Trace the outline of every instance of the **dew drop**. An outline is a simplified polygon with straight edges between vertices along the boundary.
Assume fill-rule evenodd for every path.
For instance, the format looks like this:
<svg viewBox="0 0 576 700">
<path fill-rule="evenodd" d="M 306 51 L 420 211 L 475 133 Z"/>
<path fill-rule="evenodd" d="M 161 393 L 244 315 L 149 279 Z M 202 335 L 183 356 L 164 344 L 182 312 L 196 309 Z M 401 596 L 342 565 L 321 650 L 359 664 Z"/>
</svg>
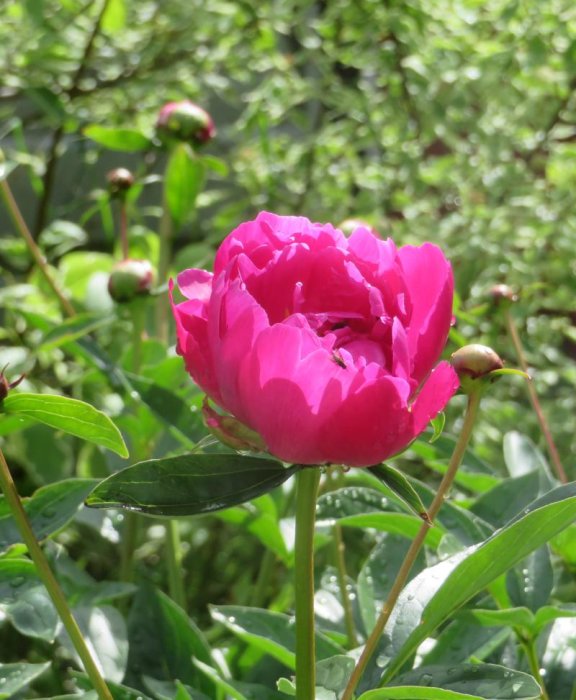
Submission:
<svg viewBox="0 0 576 700">
<path fill-rule="evenodd" d="M 377 657 L 376 661 L 376 665 L 380 668 L 384 668 L 386 664 L 387 660 L 387 656 L 381 655 Z"/>
</svg>

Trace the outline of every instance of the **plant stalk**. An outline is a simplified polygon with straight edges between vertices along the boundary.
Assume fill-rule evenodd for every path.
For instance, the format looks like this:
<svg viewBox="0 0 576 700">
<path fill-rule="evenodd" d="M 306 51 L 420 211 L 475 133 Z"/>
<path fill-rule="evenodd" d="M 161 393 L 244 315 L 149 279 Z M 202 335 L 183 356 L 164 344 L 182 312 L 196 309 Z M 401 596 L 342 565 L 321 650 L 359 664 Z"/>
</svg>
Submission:
<svg viewBox="0 0 576 700">
<path fill-rule="evenodd" d="M 170 597 L 184 610 L 186 610 L 186 599 L 183 579 L 182 574 L 182 556 L 180 534 L 178 526 L 178 521 L 174 519 L 170 519 L 165 526 L 167 545 L 169 588 Z"/>
<path fill-rule="evenodd" d="M 173 226 L 172 218 L 167 205 L 166 198 L 164 197 L 162 214 L 160 222 L 159 235 L 160 240 L 158 266 L 158 285 L 161 286 L 167 282 L 168 275 L 171 258 Z M 158 339 L 167 344 L 169 335 L 168 316 L 168 306 L 166 296 L 162 294 L 158 296 L 156 304 L 156 330 Z"/>
<path fill-rule="evenodd" d="M 341 700 L 351 700 L 359 681 L 375 651 L 378 643 L 392 612 L 403 589 L 433 521 L 439 510 L 452 484 L 463 457 L 472 433 L 473 426 L 477 415 L 481 396 L 480 391 L 469 395 L 464 423 L 450 460 L 449 465 L 431 505 L 428 511 L 429 521 L 423 523 L 415 538 L 412 542 L 405 557 L 373 630 L 369 635 L 362 653 L 352 673 Z"/>
<path fill-rule="evenodd" d="M 529 369 L 528 364 L 521 340 L 513 317 L 509 309 L 505 309 L 504 313 L 506 326 L 515 349 L 518 360 L 522 370 L 528 375 L 527 384 L 530 399 L 539 424 L 545 439 L 554 468 L 559 479 L 563 484 L 568 483 L 568 479 L 564 469 L 548 423 L 540 403 L 534 384 L 533 380 L 529 373 Z"/>
<path fill-rule="evenodd" d="M 98 695 L 101 700 L 112 700 L 112 696 L 88 648 L 80 630 L 73 616 L 63 592 L 50 567 L 48 562 L 34 534 L 28 517 L 23 507 L 3 452 L 0 449 L 0 483 L 11 512 L 37 571 L 47 590 L 67 632 Z"/>
<path fill-rule="evenodd" d="M 314 568 L 313 553 L 316 501 L 321 472 L 318 467 L 300 469 L 296 476 L 296 527 L 295 550 L 295 585 L 296 641 L 296 700 L 312 700 L 315 696 L 315 636 L 314 613 Z"/>
<path fill-rule="evenodd" d="M 357 646 L 357 640 L 354 622 L 352 604 L 348 593 L 346 568 L 344 555 L 345 551 L 345 547 L 342 535 L 342 529 L 340 524 L 336 523 L 333 528 L 333 538 L 335 553 L 336 565 L 341 601 L 344 611 L 345 626 L 348 639 L 348 647 L 351 649 Z"/>
<path fill-rule="evenodd" d="M 23 217 L 6 179 L 0 181 L 0 191 L 9 213 L 18 231 L 24 240 L 32 257 L 40 272 L 58 300 L 62 310 L 67 317 L 72 317 L 76 315 L 75 309 L 60 289 L 51 274 L 46 261 L 42 253 L 30 231 Z"/>
<path fill-rule="evenodd" d="M 540 669 L 540 665 L 535 646 L 535 643 L 533 639 L 526 639 L 521 632 L 517 631 L 517 635 L 523 648 L 527 658 L 531 672 L 533 676 L 540 686 L 541 690 L 540 700 L 550 700 L 550 697 L 545 686 Z"/>
</svg>

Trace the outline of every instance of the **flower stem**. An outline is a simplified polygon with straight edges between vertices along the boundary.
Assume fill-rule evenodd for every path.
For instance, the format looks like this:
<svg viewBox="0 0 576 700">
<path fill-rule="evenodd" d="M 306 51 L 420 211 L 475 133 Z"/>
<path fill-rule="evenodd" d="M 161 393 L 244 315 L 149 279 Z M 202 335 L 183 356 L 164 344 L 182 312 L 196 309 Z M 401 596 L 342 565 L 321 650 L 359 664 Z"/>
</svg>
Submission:
<svg viewBox="0 0 576 700">
<path fill-rule="evenodd" d="M 75 309 L 59 288 L 52 276 L 50 272 L 46 261 L 42 253 L 34 239 L 23 217 L 6 179 L 0 181 L 0 192 L 10 215 L 18 231 L 24 240 L 40 272 L 56 297 L 65 315 L 72 317 L 76 315 Z"/>
<path fill-rule="evenodd" d="M 129 256 L 128 224 L 127 207 L 125 197 L 120 198 L 119 225 L 119 229 L 121 246 L 122 256 L 122 260 L 128 260 Z"/>
<path fill-rule="evenodd" d="M 523 648 L 527 658 L 531 672 L 533 676 L 540 686 L 541 690 L 540 700 L 550 700 L 550 696 L 549 696 L 540 671 L 540 665 L 536 651 L 534 639 L 526 639 L 523 634 L 517 630 L 517 635 Z"/>
<path fill-rule="evenodd" d="M 295 551 L 295 602 L 296 624 L 296 700 L 312 700 L 315 696 L 315 636 L 314 613 L 314 574 L 313 551 L 316 499 L 321 474 L 319 468 L 302 468 L 296 475 L 296 528 Z"/>
<path fill-rule="evenodd" d="M 333 538 L 335 553 L 336 565 L 341 601 L 344 611 L 345 626 L 348 639 L 348 646 L 350 649 L 357 646 L 357 640 L 354 622 L 352 606 L 347 586 L 347 575 L 344 555 L 345 547 L 342 535 L 342 529 L 340 524 L 336 523 L 333 528 Z"/>
<path fill-rule="evenodd" d="M 4 455 L 0 449 L 0 484 L 5 497 L 27 549 L 46 588 L 69 636 L 98 695 L 101 700 L 112 700 L 112 696 L 88 648 L 80 630 L 73 616 L 63 593 L 34 534 L 28 517 L 23 507 Z"/>
<path fill-rule="evenodd" d="M 447 471 L 444 476 L 428 511 L 429 521 L 424 522 L 410 546 L 375 625 L 367 640 L 363 651 L 352 673 L 341 700 L 351 700 L 354 692 L 367 665 L 374 653 L 378 643 L 392 612 L 404 587 L 431 525 L 441 506 L 452 484 L 463 457 L 471 435 L 481 398 L 480 391 L 469 395 L 463 426 L 449 463 Z"/>
<path fill-rule="evenodd" d="M 550 429 L 546 418 L 541 406 L 534 384 L 533 380 L 529 373 L 528 363 L 526 357 L 520 337 L 513 317 L 509 309 L 505 309 L 504 313 L 506 326 L 516 352 L 519 363 L 523 371 L 528 375 L 527 386 L 531 402 L 541 429 L 545 439 L 552 462 L 559 480 L 563 483 L 568 483 L 568 479 L 564 469 Z"/>
</svg>

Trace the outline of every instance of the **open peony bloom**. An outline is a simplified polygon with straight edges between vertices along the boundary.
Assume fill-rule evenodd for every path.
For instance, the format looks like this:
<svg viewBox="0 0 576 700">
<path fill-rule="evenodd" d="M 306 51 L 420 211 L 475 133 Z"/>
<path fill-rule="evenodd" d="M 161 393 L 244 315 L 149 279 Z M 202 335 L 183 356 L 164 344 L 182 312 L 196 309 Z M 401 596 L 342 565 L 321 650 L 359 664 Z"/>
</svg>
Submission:
<svg viewBox="0 0 576 700">
<path fill-rule="evenodd" d="M 303 464 L 337 463 L 352 466 L 373 466 L 407 446 L 443 408 L 458 387 L 457 375 L 448 362 L 437 363 L 446 341 L 452 317 L 453 281 L 451 267 L 439 248 L 432 244 L 397 249 L 391 240 L 383 241 L 361 226 L 348 238 L 329 224 L 316 224 L 303 217 L 286 217 L 263 212 L 253 221 L 243 223 L 224 240 L 216 255 L 214 273 L 192 268 L 178 275 L 178 286 L 187 301 L 172 304 L 177 326 L 178 348 L 193 379 L 214 402 L 261 436 L 270 453 L 285 461 Z"/>
</svg>

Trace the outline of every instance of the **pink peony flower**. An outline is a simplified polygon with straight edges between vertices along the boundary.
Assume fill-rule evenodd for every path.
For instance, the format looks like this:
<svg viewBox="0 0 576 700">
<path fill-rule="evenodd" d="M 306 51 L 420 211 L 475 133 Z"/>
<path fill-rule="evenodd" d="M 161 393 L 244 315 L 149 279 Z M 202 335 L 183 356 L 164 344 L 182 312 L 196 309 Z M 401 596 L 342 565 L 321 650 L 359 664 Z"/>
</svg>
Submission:
<svg viewBox="0 0 576 700">
<path fill-rule="evenodd" d="M 352 466 L 376 465 L 408 445 L 444 407 L 458 387 L 457 375 L 448 362 L 437 363 L 445 344 L 452 318 L 453 280 L 451 267 L 439 248 L 432 244 L 397 249 L 392 240 L 382 241 L 360 226 L 348 238 L 329 224 L 316 224 L 303 217 L 289 217 L 263 212 L 253 221 L 243 223 L 225 239 L 216 254 L 214 273 L 192 268 L 178 275 L 178 287 L 187 300 L 173 305 L 178 337 L 178 348 L 193 379 L 215 403 L 261 435 L 270 453 L 285 461 L 303 464 L 337 463 Z"/>
</svg>

